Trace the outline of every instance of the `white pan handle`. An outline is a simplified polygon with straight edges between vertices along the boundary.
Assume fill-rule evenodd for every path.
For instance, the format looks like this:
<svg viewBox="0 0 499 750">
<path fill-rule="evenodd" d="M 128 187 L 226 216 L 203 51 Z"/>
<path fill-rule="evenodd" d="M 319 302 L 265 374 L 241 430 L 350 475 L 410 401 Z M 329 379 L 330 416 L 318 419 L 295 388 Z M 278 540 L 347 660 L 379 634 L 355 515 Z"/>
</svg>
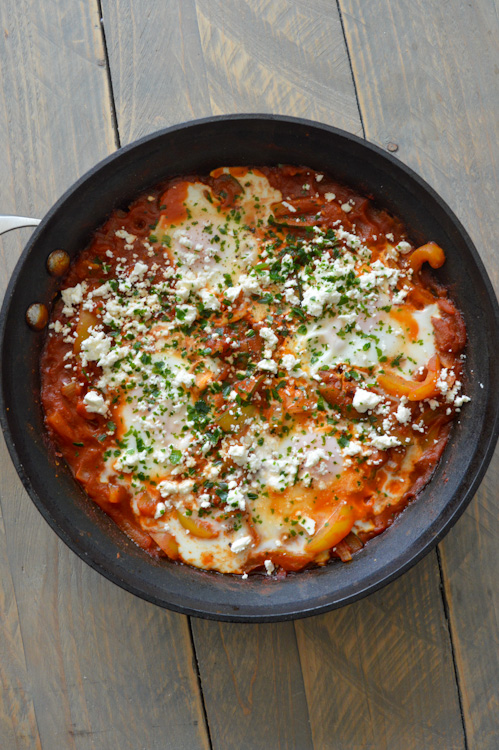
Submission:
<svg viewBox="0 0 499 750">
<path fill-rule="evenodd" d="M 6 215 L 0 215 L 0 235 L 14 229 L 25 227 L 36 226 L 40 223 L 41 220 L 33 218 L 22 217 Z"/>
</svg>

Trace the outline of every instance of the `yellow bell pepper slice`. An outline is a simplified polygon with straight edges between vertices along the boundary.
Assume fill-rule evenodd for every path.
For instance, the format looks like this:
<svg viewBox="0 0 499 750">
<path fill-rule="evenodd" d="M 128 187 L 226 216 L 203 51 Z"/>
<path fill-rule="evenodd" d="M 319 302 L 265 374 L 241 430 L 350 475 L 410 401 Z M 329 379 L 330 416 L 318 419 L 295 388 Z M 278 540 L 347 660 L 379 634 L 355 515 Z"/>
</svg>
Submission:
<svg viewBox="0 0 499 750">
<path fill-rule="evenodd" d="M 305 548 L 305 552 L 319 553 L 332 548 L 342 540 L 351 530 L 355 521 L 355 515 L 353 507 L 346 502 L 337 506 L 323 526 L 319 530 L 308 543 Z"/>
<path fill-rule="evenodd" d="M 207 523 L 184 514 L 177 510 L 177 517 L 181 525 L 194 536 L 201 538 L 214 538 L 218 536 L 219 532 L 210 527 Z"/>
<path fill-rule="evenodd" d="M 76 329 L 76 337 L 73 346 L 74 353 L 80 353 L 82 343 L 89 335 L 89 328 L 98 324 L 99 320 L 95 314 L 87 310 L 83 309 L 80 313 Z"/>
<path fill-rule="evenodd" d="M 442 266 L 445 261 L 445 254 L 442 248 L 434 242 L 429 242 L 413 251 L 409 259 L 409 264 L 415 274 L 417 272 L 421 269 L 423 262 L 428 262 L 432 268 L 436 269 Z"/>
<path fill-rule="evenodd" d="M 410 381 L 392 373 L 382 373 L 377 376 L 377 380 L 380 386 L 389 394 L 400 397 L 405 396 L 411 401 L 418 401 L 433 397 L 438 393 L 437 383 L 440 373 L 440 361 L 438 355 L 434 355 L 430 360 L 427 367 L 427 375 L 424 381 Z"/>
</svg>

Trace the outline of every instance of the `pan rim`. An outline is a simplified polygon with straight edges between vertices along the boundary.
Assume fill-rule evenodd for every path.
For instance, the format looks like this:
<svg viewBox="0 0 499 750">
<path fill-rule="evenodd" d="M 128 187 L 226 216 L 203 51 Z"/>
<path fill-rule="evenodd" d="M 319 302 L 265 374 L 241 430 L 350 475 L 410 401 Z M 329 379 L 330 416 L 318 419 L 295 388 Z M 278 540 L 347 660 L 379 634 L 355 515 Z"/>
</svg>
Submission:
<svg viewBox="0 0 499 750">
<path fill-rule="evenodd" d="M 131 593 L 158 605 L 188 615 L 233 622 L 264 622 L 290 620 L 322 613 L 340 607 L 364 597 L 386 585 L 404 573 L 437 545 L 466 509 L 481 481 L 490 462 L 499 433 L 499 405 L 496 406 L 486 431 L 486 444 L 481 446 L 479 465 L 468 488 L 442 524 L 442 513 L 433 521 L 438 530 L 422 545 L 415 542 L 408 552 L 404 562 L 385 575 L 377 575 L 377 579 L 356 591 L 333 602 L 307 607 L 294 611 L 260 614 L 229 612 L 202 611 L 192 606 L 169 602 L 139 588 L 120 574 L 118 568 L 114 569 L 91 553 L 79 537 L 73 538 L 60 524 L 43 502 L 27 473 L 11 432 L 8 407 L 4 394 L 4 372 L 0 367 L 0 418 L 8 449 L 17 472 L 35 505 L 45 519 L 66 545 L 89 565 L 110 580 Z M 499 306 L 484 265 L 472 241 L 459 219 L 433 188 L 415 172 L 378 146 L 348 132 L 326 124 L 289 116 L 270 114 L 239 114 L 215 116 L 176 124 L 145 136 L 125 146 L 100 161 L 69 187 L 47 213 L 39 226 L 33 233 L 17 263 L 7 287 L 0 315 L 0 345 L 3 349 L 9 307 L 22 267 L 45 227 L 72 195 L 98 172 L 130 151 L 174 132 L 218 122 L 229 122 L 253 120 L 295 124 L 325 131 L 335 136 L 347 139 L 376 154 L 402 172 L 424 190 L 446 215 L 464 242 L 477 268 L 489 302 L 492 308 L 495 322 L 495 337 L 499 345 Z"/>
</svg>

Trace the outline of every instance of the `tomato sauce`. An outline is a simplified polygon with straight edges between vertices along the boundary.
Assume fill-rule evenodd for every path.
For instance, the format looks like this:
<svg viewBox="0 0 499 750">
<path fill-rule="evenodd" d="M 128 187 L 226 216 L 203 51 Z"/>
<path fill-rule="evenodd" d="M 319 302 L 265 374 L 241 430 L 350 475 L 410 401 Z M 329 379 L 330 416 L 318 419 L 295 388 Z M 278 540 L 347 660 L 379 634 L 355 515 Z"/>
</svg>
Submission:
<svg viewBox="0 0 499 750">
<path fill-rule="evenodd" d="M 372 386 L 403 400 L 400 405 L 411 413 L 411 422 L 396 424 L 399 446 L 406 440 L 417 447 L 417 458 L 409 468 L 404 468 L 405 453 L 402 448 L 372 449 L 369 459 L 341 476 L 324 491 L 317 491 L 311 504 L 317 525 L 326 523 L 331 511 L 331 493 L 348 498 L 354 511 L 345 535 L 334 542 L 326 554 L 348 560 L 361 545 L 386 529 L 430 479 L 446 445 L 456 408 L 444 400 L 445 392 L 463 379 L 462 353 L 467 339 L 463 318 L 445 288 L 435 282 L 425 267 L 415 265 L 405 298 L 389 312 L 394 321 L 404 329 L 413 345 L 421 334 L 417 314 L 433 303 L 440 313 L 432 318 L 436 356 L 410 376 L 400 374 L 397 361 L 389 362 Z M 139 546 L 156 556 L 183 559 L 173 533 L 153 528 L 161 499 L 152 480 L 140 495 L 116 473 L 109 473 L 109 458 L 124 439 L 129 428 L 120 409 L 111 402 L 103 414 L 89 407 L 88 394 L 103 373 L 95 361 L 81 361 L 88 333 L 100 326 L 106 335 L 123 334 L 103 324 L 105 305 L 96 294 L 93 308 L 85 310 L 82 300 L 74 301 L 72 317 L 64 312 L 64 300 L 56 301 L 51 317 L 51 327 L 41 358 L 41 394 L 47 428 L 58 455 L 62 456 L 85 491 Z M 220 212 L 237 211 L 247 168 L 217 169 L 208 176 L 177 177 L 137 198 L 127 211 L 116 210 L 71 265 L 63 281 L 63 289 L 75 289 L 83 282 L 92 293 L 111 280 L 115 286 L 123 267 L 145 265 L 151 286 L 163 284 L 167 267 L 178 272 L 170 240 L 158 241 L 172 226 L 189 218 L 187 199 L 190 184 L 204 183 L 209 202 L 216 202 Z M 223 432 L 229 391 L 245 404 L 262 397 L 260 411 L 270 424 L 277 414 L 283 425 L 289 417 L 306 426 L 322 402 L 339 418 L 352 418 L 358 382 L 347 365 L 319 370 L 320 387 L 312 388 L 296 378 L 282 388 L 282 393 L 268 397 L 267 374 L 257 371 L 243 377 L 232 366 L 233 339 L 240 341 L 236 356 L 255 361 L 264 359 L 266 345 L 261 336 L 245 337 L 256 302 L 253 297 L 236 299 L 232 307 L 226 307 L 219 293 L 216 336 L 194 327 L 182 340 L 187 352 L 194 351 L 201 343 L 206 355 L 217 359 L 219 389 L 209 402 L 216 423 Z M 348 187 L 305 167 L 259 167 L 273 189 L 282 193 L 282 200 L 272 205 L 276 236 L 307 237 L 307 229 L 314 226 L 325 232 L 340 228 L 365 243 L 372 253 L 369 268 L 380 258 L 387 265 L 387 236 L 391 247 L 407 244 L 405 227 L 400 221 Z M 307 553 L 307 546 L 301 551 L 258 552 L 245 569 L 258 569 L 270 559 L 274 567 L 292 571 L 321 562 L 320 555 Z M 178 510 L 175 520 L 197 537 L 210 536 L 213 522 L 200 515 L 194 524 Z M 276 309 L 273 322 L 278 348 L 286 343 L 287 313 Z M 199 373 L 192 394 L 200 403 L 215 379 L 209 372 Z M 401 477 L 404 490 L 396 502 L 375 513 L 380 492 L 395 492 Z M 174 325 L 176 310 L 166 306 L 156 320 L 158 325 Z M 208 485 L 213 517 L 221 518 L 223 502 Z M 414 254 L 397 256 L 397 268 L 408 270 Z M 215 567 L 214 552 L 204 551 L 201 566 Z M 369 518 L 372 526 L 351 531 L 354 519 Z M 366 381 L 373 380 L 373 367 L 356 369 Z M 382 424 L 384 418 L 373 413 L 371 421 L 374 430 Z M 445 368 L 446 385 L 436 388 Z M 197 471 L 206 469 L 206 461 L 200 457 Z M 240 424 L 251 414 L 247 406 Z M 275 492 L 275 508 L 281 502 Z"/>
</svg>

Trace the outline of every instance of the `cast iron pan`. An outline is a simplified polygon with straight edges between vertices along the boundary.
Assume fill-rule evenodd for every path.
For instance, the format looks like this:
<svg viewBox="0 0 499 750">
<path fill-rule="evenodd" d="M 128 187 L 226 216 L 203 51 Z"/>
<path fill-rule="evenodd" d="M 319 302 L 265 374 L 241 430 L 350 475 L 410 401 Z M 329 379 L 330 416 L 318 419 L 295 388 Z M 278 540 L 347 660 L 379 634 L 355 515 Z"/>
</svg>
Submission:
<svg viewBox="0 0 499 750">
<path fill-rule="evenodd" d="M 440 540 L 465 509 L 476 490 L 490 460 L 498 433 L 498 371 L 494 364 L 499 346 L 499 309 L 488 277 L 470 238 L 448 207 L 420 177 L 378 148 L 335 128 L 289 117 L 265 115 L 238 115 L 206 119 L 168 128 L 124 148 L 97 165 L 64 194 L 39 225 L 18 262 L 5 297 L 0 322 L 1 387 L 0 391 L 1 419 L 10 453 L 21 479 L 37 508 L 61 539 L 88 564 L 125 589 L 155 604 L 188 614 L 223 620 L 253 622 L 291 619 L 316 614 L 353 602 L 392 580 L 412 566 Z M 288 575 L 283 581 L 251 576 L 247 581 L 160 560 L 154 560 L 122 534 L 106 514 L 87 498 L 64 464 L 58 462 L 46 440 L 39 397 L 38 361 L 44 335 L 30 330 L 24 321 L 27 307 L 36 300 L 50 307 L 58 282 L 47 274 L 46 258 L 53 249 L 63 248 L 73 257 L 86 246 L 95 230 L 116 206 L 126 207 L 137 194 L 174 174 L 205 173 L 218 166 L 273 164 L 301 164 L 329 173 L 374 198 L 377 203 L 401 217 L 410 230 L 414 244 L 432 239 L 445 248 L 448 260 L 437 275 L 449 287 L 466 320 L 468 332 L 466 391 L 472 400 L 462 412 L 431 483 L 385 533 L 368 543 L 349 565 L 335 561 L 322 568 Z"/>
</svg>

